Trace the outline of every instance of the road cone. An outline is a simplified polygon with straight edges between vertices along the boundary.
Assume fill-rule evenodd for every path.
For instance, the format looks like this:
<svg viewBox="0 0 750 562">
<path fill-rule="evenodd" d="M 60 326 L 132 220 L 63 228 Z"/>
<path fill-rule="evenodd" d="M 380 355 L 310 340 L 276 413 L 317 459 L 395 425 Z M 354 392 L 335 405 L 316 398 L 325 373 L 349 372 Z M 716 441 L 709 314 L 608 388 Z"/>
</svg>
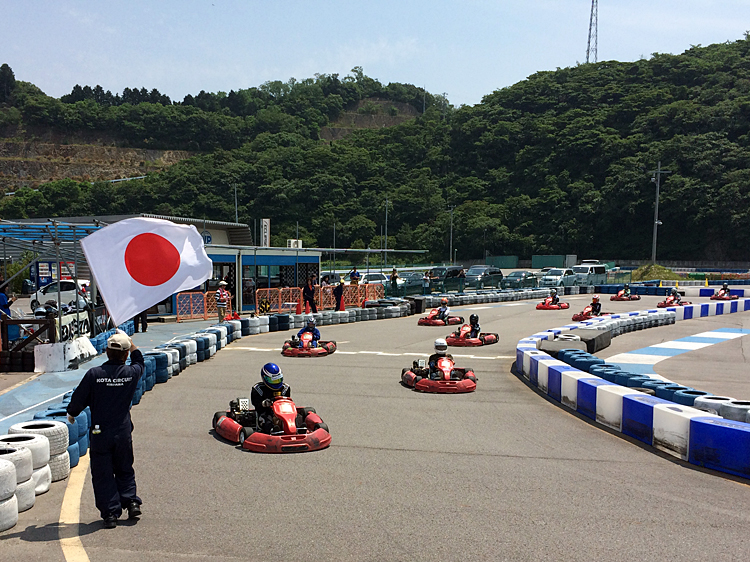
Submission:
<svg viewBox="0 0 750 562">
<path fill-rule="evenodd" d="M 361 308 L 366 308 L 366 303 L 367 299 L 365 299 L 367 298 L 363 299 L 361 306 Z"/>
<path fill-rule="evenodd" d="M 660 279 L 659 285 L 660 289 L 663 285 L 662 284 L 662 282 Z"/>
<path fill-rule="evenodd" d="M 709 286 L 707 276 L 705 279 L 705 287 L 708 287 Z"/>
<path fill-rule="evenodd" d="M 296 309 L 296 314 L 302 314 L 302 300 L 300 299 L 297 304 Z"/>
<path fill-rule="evenodd" d="M 679 288 L 679 281 L 676 281 L 676 288 Z"/>
<path fill-rule="evenodd" d="M 306 301 L 305 304 L 305 314 L 309 314 L 310 312 L 310 305 L 308 301 Z"/>
</svg>

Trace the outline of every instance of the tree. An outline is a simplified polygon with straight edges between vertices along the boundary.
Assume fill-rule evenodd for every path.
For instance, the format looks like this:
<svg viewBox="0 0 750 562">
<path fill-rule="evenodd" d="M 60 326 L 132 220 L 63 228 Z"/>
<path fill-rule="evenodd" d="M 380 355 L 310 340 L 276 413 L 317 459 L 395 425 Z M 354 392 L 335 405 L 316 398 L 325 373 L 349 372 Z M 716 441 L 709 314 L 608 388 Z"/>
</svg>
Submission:
<svg viewBox="0 0 750 562">
<path fill-rule="evenodd" d="M 4 63 L 0 68 L 0 103 L 6 103 L 10 101 L 13 92 L 16 86 L 15 76 L 10 66 Z"/>
</svg>

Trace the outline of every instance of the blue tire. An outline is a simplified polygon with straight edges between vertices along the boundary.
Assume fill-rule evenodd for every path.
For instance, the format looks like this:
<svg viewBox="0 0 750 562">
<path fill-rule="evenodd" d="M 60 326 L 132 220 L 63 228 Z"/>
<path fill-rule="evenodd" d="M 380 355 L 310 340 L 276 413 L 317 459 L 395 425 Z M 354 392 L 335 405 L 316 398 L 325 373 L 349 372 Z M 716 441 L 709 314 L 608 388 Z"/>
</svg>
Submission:
<svg viewBox="0 0 750 562">
<path fill-rule="evenodd" d="M 694 390 L 696 389 L 675 384 L 661 386 L 655 389 L 655 393 L 657 397 L 667 400 L 672 401 L 674 395 L 677 391 L 688 390 Z"/>
<path fill-rule="evenodd" d="M 75 442 L 67 448 L 70 458 L 70 468 L 76 467 L 79 462 L 80 452 L 78 443 Z"/>
<path fill-rule="evenodd" d="M 198 362 L 202 362 L 206 359 L 205 354 L 206 353 L 204 350 L 200 350 L 198 351 L 197 352 L 197 358 Z"/>
<path fill-rule="evenodd" d="M 709 396 L 713 394 L 704 391 L 694 390 L 682 390 L 674 393 L 672 400 L 675 403 L 687 406 L 694 406 L 696 398 L 704 396 Z"/>
<path fill-rule="evenodd" d="M 170 378 L 169 372 L 165 367 L 164 369 L 160 369 L 156 371 L 155 376 L 155 383 L 166 383 Z"/>
<path fill-rule="evenodd" d="M 79 452 L 79 456 L 86 456 L 89 446 L 89 436 L 87 432 L 80 438 L 78 442 Z"/>
<path fill-rule="evenodd" d="M 80 439 L 81 436 L 88 434 L 89 428 L 88 418 L 85 412 L 81 412 L 76 418 L 76 422 L 78 426 L 78 438 Z"/>
</svg>

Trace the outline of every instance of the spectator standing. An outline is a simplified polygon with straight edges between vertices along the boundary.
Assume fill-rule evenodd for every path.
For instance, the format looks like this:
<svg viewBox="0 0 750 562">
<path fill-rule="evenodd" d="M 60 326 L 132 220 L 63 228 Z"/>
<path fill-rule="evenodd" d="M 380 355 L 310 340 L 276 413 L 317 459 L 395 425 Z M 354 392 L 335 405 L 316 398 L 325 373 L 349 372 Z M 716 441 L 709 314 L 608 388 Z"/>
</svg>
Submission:
<svg viewBox="0 0 750 562">
<path fill-rule="evenodd" d="M 102 516 L 105 528 L 115 528 L 123 509 L 127 509 L 130 520 L 141 516 L 141 499 L 137 496 L 133 458 L 132 435 L 133 426 L 130 416 L 130 406 L 140 378 L 145 370 L 143 356 L 124 332 L 119 331 L 107 340 L 107 361 L 102 365 L 88 370 L 74 392 L 66 409 L 70 423 L 88 406 L 91 414 L 90 457 L 92 481 L 96 506 Z M 130 354 L 131 365 L 124 364 Z"/>
<path fill-rule="evenodd" d="M 355 265 L 352 270 L 349 274 L 350 280 L 350 284 L 353 285 L 358 285 L 361 277 L 360 273 L 357 271 L 357 267 Z"/>
<path fill-rule="evenodd" d="M 390 276 L 391 287 L 393 296 L 398 296 L 398 285 L 397 281 L 399 278 L 397 271 L 398 270 L 394 267 Z"/>
<path fill-rule="evenodd" d="M 226 316 L 228 303 L 231 301 L 231 295 L 226 288 L 227 282 L 223 280 L 219 282 L 219 287 L 216 292 L 215 297 L 218 313 L 219 323 L 223 322 Z"/>
<path fill-rule="evenodd" d="M 314 313 L 317 313 L 317 309 L 315 301 L 315 289 L 314 280 L 311 276 L 308 280 L 306 285 L 303 289 L 303 304 L 309 303 L 311 311 Z"/>
<path fill-rule="evenodd" d="M 9 297 L 8 294 L 10 288 L 10 284 L 8 284 L 0 290 L 0 311 L 9 317 L 11 316 L 10 306 L 17 298 L 14 296 Z"/>
<path fill-rule="evenodd" d="M 339 285 L 334 288 L 332 292 L 336 300 L 336 310 L 339 311 L 345 310 L 342 304 L 343 292 L 345 283 L 342 277 L 339 283 Z"/>
<path fill-rule="evenodd" d="M 148 325 L 148 315 L 146 309 L 133 318 L 134 324 L 134 332 L 137 333 L 139 332 L 139 323 L 140 325 L 140 331 L 146 334 Z"/>
<path fill-rule="evenodd" d="M 430 293 L 430 280 L 429 271 L 425 271 L 422 280 L 423 295 L 426 295 L 429 291 Z"/>
</svg>

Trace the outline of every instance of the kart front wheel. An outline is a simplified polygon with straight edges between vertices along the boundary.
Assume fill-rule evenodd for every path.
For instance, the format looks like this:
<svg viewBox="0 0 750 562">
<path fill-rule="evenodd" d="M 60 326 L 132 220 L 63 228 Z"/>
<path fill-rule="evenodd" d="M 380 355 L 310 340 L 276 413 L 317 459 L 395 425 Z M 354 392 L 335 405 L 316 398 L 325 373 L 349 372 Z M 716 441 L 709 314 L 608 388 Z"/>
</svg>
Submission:
<svg viewBox="0 0 750 562">
<path fill-rule="evenodd" d="M 330 433 L 329 429 L 326 423 L 325 422 L 321 422 L 317 424 L 316 425 L 316 430 L 318 429 L 322 429 L 329 433 Z"/>
<path fill-rule="evenodd" d="M 239 444 L 242 445 L 247 438 L 248 437 L 254 433 L 254 428 L 248 427 L 244 427 L 240 430 L 239 437 Z"/>
</svg>

